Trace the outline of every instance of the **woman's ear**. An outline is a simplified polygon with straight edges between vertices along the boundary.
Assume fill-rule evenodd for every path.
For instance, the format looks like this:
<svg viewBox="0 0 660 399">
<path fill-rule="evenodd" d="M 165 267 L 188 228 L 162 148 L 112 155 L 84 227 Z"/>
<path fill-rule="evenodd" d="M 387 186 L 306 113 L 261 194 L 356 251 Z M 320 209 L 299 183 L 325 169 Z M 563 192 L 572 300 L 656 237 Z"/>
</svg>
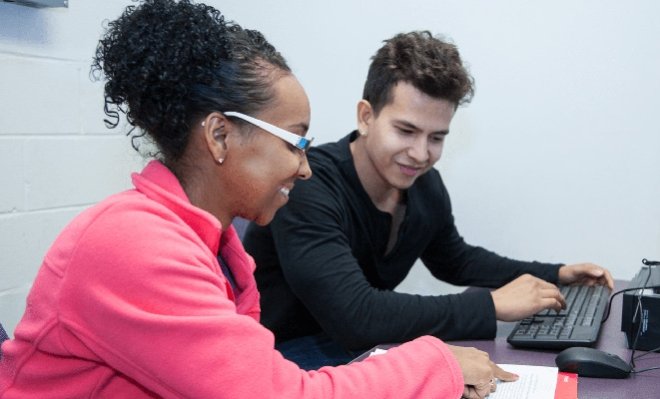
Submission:
<svg viewBox="0 0 660 399">
<path fill-rule="evenodd" d="M 358 102 L 357 107 L 357 121 L 358 131 L 361 136 L 367 136 L 369 129 L 369 127 L 373 120 L 373 110 L 370 103 L 366 100 L 363 99 Z"/>
<path fill-rule="evenodd" d="M 206 117 L 201 123 L 208 150 L 215 161 L 219 164 L 223 164 L 227 156 L 227 149 L 226 140 L 229 127 L 229 124 L 226 118 L 222 113 L 214 112 L 206 116 Z"/>
</svg>

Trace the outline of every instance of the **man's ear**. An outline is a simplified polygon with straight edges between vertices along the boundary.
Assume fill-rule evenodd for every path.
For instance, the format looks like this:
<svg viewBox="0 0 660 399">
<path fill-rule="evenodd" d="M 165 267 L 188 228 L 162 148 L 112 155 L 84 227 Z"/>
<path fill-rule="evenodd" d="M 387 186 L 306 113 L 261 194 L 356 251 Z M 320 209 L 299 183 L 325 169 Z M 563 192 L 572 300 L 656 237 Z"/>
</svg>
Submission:
<svg viewBox="0 0 660 399">
<path fill-rule="evenodd" d="M 226 142 L 229 125 L 228 121 L 224 115 L 217 112 L 213 112 L 206 116 L 206 118 L 201 122 L 204 136 L 209 152 L 217 163 L 222 164 L 225 160 L 227 156 L 227 147 Z"/>
<path fill-rule="evenodd" d="M 366 100 L 363 99 L 358 102 L 357 107 L 357 122 L 358 130 L 361 136 L 365 136 L 368 134 L 369 128 L 374 119 L 373 110 L 371 104 Z"/>
</svg>

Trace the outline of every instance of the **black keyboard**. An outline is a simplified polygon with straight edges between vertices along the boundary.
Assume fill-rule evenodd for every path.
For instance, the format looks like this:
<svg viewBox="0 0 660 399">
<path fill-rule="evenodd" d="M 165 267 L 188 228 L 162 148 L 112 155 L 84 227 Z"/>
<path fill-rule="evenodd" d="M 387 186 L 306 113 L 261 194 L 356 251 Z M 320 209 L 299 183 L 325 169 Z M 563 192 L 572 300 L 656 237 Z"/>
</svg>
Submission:
<svg viewBox="0 0 660 399">
<path fill-rule="evenodd" d="M 528 348 L 549 349 L 562 349 L 575 346 L 592 346 L 597 341 L 602 319 L 607 306 L 610 293 L 610 288 L 603 286 L 559 286 L 566 301 L 566 309 L 559 312 L 552 310 L 545 310 L 538 313 L 517 323 L 507 340 L 512 346 Z"/>
</svg>

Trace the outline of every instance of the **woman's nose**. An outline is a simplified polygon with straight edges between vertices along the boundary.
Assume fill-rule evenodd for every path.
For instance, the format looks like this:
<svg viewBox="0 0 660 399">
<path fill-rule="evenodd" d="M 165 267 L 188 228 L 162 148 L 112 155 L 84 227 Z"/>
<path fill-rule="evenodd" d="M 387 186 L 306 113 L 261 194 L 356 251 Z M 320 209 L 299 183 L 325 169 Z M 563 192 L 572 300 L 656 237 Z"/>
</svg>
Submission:
<svg viewBox="0 0 660 399">
<path fill-rule="evenodd" d="M 305 180 L 309 179 L 312 175 L 311 167 L 310 167 L 307 156 L 308 155 L 304 154 L 298 171 L 298 178 L 304 180 Z"/>
</svg>

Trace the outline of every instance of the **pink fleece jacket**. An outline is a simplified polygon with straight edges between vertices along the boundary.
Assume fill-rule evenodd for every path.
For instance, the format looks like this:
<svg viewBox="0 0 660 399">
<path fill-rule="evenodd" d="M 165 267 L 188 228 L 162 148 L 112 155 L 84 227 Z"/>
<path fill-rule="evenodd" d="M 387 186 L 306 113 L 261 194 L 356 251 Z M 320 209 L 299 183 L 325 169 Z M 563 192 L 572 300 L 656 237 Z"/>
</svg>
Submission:
<svg viewBox="0 0 660 399">
<path fill-rule="evenodd" d="M 463 389 L 462 373 L 457 362 L 445 344 L 433 337 L 423 337 L 357 364 L 306 372 L 286 360 L 275 350 L 273 334 L 259 324 L 259 297 L 253 276 L 254 262 L 245 252 L 232 226 L 224 230 L 216 218 L 191 204 L 175 176 L 161 163 L 153 160 L 141 173 L 133 175 L 134 189 L 113 196 L 84 212 L 65 228 L 47 253 L 27 300 L 26 311 L 15 331 L 15 339 L 5 342 L 0 367 L 0 397 L 5 398 L 234 398 L 459 398 Z M 234 274 L 237 285 L 235 294 L 221 272 L 216 256 L 218 249 Z"/>
</svg>

